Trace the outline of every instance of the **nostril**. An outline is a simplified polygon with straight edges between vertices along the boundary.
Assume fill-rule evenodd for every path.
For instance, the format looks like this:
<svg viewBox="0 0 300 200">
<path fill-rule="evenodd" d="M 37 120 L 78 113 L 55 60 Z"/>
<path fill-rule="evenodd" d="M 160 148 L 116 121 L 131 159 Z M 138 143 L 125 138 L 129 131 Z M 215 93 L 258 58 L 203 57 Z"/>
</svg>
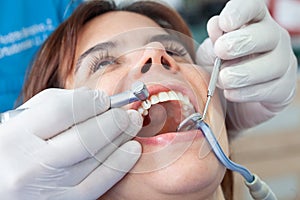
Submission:
<svg viewBox="0 0 300 200">
<path fill-rule="evenodd" d="M 150 68 L 152 63 L 152 59 L 150 58 L 149 58 L 141 69 L 142 74 L 143 73 L 147 73 L 145 72 L 149 71 Z"/>
<path fill-rule="evenodd" d="M 169 61 L 162 56 L 161 59 L 161 63 L 165 69 L 170 70 L 170 65 Z"/>
<path fill-rule="evenodd" d="M 148 58 L 148 59 L 144 64 L 141 69 L 141 73 L 145 73 L 149 71 L 151 67 L 153 62 L 152 58 Z M 165 69 L 169 70 L 171 69 L 171 65 L 169 61 L 165 58 L 163 57 L 165 56 L 161 56 L 160 62 L 161 64 Z"/>
</svg>

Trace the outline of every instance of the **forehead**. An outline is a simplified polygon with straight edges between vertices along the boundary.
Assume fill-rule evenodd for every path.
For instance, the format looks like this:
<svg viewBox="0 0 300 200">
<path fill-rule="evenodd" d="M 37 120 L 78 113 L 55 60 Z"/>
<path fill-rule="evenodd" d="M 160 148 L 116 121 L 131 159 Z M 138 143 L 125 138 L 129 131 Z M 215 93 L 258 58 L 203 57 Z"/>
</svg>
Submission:
<svg viewBox="0 0 300 200">
<path fill-rule="evenodd" d="M 81 31 L 78 39 L 78 43 L 77 49 L 79 54 L 94 46 L 95 44 L 103 42 L 108 41 L 116 36 L 121 34 L 133 37 L 130 39 L 141 37 L 145 34 L 146 35 L 156 34 L 160 33 L 165 33 L 165 31 L 155 22 L 151 19 L 143 15 L 131 12 L 123 11 L 113 11 L 101 15 L 93 19 L 86 24 Z M 136 34 L 132 35 L 133 34 L 125 34 L 137 29 L 141 31 L 135 31 Z M 150 33 L 148 27 L 156 27 L 155 29 L 151 29 Z"/>
</svg>

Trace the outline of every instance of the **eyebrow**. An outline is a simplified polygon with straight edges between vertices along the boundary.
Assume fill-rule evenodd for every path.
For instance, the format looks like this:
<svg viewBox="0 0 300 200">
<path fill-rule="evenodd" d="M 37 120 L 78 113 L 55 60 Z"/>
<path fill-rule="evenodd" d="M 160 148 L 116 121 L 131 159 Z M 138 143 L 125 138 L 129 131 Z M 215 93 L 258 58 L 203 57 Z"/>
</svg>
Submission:
<svg viewBox="0 0 300 200">
<path fill-rule="evenodd" d="M 100 43 L 92 47 L 86 51 L 82 54 L 80 56 L 77 61 L 76 67 L 75 71 L 77 71 L 80 66 L 81 63 L 84 58 L 88 55 L 94 52 L 101 51 L 101 50 L 105 50 L 107 51 L 113 49 L 117 47 L 117 43 L 112 41 L 110 41 L 106 42 Z"/>
<path fill-rule="evenodd" d="M 165 34 L 160 34 L 162 35 L 157 35 L 153 36 L 150 40 L 150 42 L 174 42 L 178 43 L 182 45 L 186 48 L 186 44 L 176 36 L 175 35 Z"/>
</svg>

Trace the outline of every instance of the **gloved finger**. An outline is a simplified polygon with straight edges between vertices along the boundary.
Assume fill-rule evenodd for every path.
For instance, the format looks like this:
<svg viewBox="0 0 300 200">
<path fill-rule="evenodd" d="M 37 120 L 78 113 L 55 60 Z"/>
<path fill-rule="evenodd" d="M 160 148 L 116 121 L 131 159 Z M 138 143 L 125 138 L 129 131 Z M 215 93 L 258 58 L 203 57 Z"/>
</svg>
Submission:
<svg viewBox="0 0 300 200">
<path fill-rule="evenodd" d="M 52 186 L 57 188 L 60 187 L 71 187 L 78 184 L 83 180 L 94 170 L 98 167 L 99 167 L 101 163 L 99 163 L 96 159 L 92 157 L 93 158 L 88 158 L 80 162 L 68 167 L 60 169 L 52 168 L 51 167 L 48 169 L 53 169 L 55 170 L 54 174 L 59 174 L 59 179 L 60 180 L 56 181 L 52 177 L 51 181 L 48 182 L 48 186 Z"/>
<path fill-rule="evenodd" d="M 210 38 L 206 38 L 198 48 L 196 54 L 196 63 L 201 66 L 212 66 L 216 57 L 215 52 L 214 54 L 214 49 L 213 44 Z"/>
<path fill-rule="evenodd" d="M 219 23 L 219 16 L 213 16 L 212 19 L 211 17 L 207 23 L 207 30 L 209 37 L 214 44 L 215 42 L 219 37 L 223 35 L 223 30 L 220 28 Z"/>
<path fill-rule="evenodd" d="M 287 72 L 287 68 L 290 64 L 291 59 L 283 59 L 285 58 L 289 58 L 291 55 L 290 51 L 283 51 L 280 49 L 288 49 L 287 45 L 289 44 L 286 37 L 286 39 L 281 39 L 277 47 L 272 51 L 261 54 L 256 54 L 251 56 L 246 60 L 241 61 L 237 59 L 237 61 L 228 61 L 231 63 L 229 67 L 225 67 L 221 70 L 219 75 L 218 86 L 222 89 L 232 89 L 244 87 L 269 81 L 278 78 L 282 76 Z"/>
<path fill-rule="evenodd" d="M 69 172 L 68 173 L 67 177 L 61 181 L 60 180 L 60 185 L 63 186 L 79 184 L 82 180 L 86 177 L 97 167 L 101 164 L 104 163 L 107 158 L 123 144 L 133 138 L 131 136 L 127 134 L 122 134 L 112 141 L 112 143 L 108 144 L 99 151 L 95 156 L 91 158 L 87 158 L 87 159 L 69 167 L 65 170 Z M 70 174 L 71 176 L 73 178 L 70 178 Z"/>
<path fill-rule="evenodd" d="M 221 29 L 225 32 L 230 32 L 237 29 L 250 22 L 255 21 L 260 21 L 266 16 L 267 12 L 266 6 L 264 2 L 265 1 L 257 0 L 246 1 L 242 0 L 229 0 L 223 10 L 221 11 L 219 21 L 219 25 Z"/>
<path fill-rule="evenodd" d="M 15 109 L 33 108 L 31 107 L 37 106 L 44 103 L 46 101 L 47 101 L 52 98 L 60 98 L 64 95 L 69 95 L 71 92 L 71 95 L 74 91 L 75 90 L 56 88 L 48 88 L 38 93 L 28 100 L 21 105 L 17 108 Z M 82 88 L 77 88 L 76 91 L 83 90 L 90 90 L 86 87 L 80 87 Z"/>
<path fill-rule="evenodd" d="M 259 84 L 249 86 L 237 89 L 228 90 L 224 90 L 224 94 L 225 98 L 233 102 L 266 102 L 269 106 L 276 107 L 277 102 L 282 107 L 287 105 L 292 99 L 295 93 L 295 82 L 297 74 L 297 68 L 292 65 L 286 72 L 283 76 L 277 79 Z"/>
<path fill-rule="evenodd" d="M 267 21 L 264 21 L 259 23 L 251 24 L 250 25 L 234 31 L 227 33 L 217 39 L 214 46 L 215 54 L 222 59 L 228 60 L 248 55 L 255 53 L 259 53 L 268 51 L 272 50 L 277 46 L 280 39 L 280 33 L 275 23 L 271 23 Z"/>
<path fill-rule="evenodd" d="M 108 145 L 117 145 L 112 142 L 122 134 L 127 134 L 127 137 L 134 137 L 142 126 L 142 116 L 136 111 L 131 110 L 127 112 L 124 109 L 116 108 L 108 111 L 96 117 L 92 118 L 73 127 L 64 133 L 53 138 L 48 142 L 48 146 L 39 152 L 40 156 L 44 163 L 53 167 L 60 168 L 72 165 L 90 157 L 94 157 L 97 153 L 102 154 L 102 149 Z M 111 152 L 105 151 L 106 157 L 116 149 L 109 149 Z M 123 139 L 126 139 L 124 135 Z"/>
<path fill-rule="evenodd" d="M 112 142 L 108 144 L 99 151 L 94 157 L 96 160 L 102 163 L 106 160 L 107 157 L 118 148 L 123 144 L 133 138 L 138 132 L 141 128 L 142 127 L 133 124 L 129 124 L 131 128 L 126 129 L 130 131 L 125 131 L 128 133 L 125 133 L 124 133 L 119 136 L 112 141 Z M 131 132 L 129 133 L 127 132 Z"/>
<path fill-rule="evenodd" d="M 72 188 L 67 191 L 63 195 L 60 199 L 96 199 L 102 195 L 121 179 L 121 178 L 125 176 L 128 171 L 132 168 L 139 158 L 141 153 L 141 145 L 136 141 L 129 141 L 121 146 L 121 148 L 117 149 L 105 162 L 97 168 L 87 177 L 79 184 Z"/>
<path fill-rule="evenodd" d="M 89 118 L 97 115 L 107 110 L 110 105 L 110 99 L 104 92 L 95 90 L 82 89 L 72 90 L 52 89 L 48 89 L 37 95 L 38 100 L 34 100 L 36 97 L 35 97 L 29 102 L 22 106 L 23 107 L 27 106 L 30 107 L 20 114 L 13 118 L 15 125 L 28 131 L 43 139 L 48 139 L 67 129 L 76 123 L 81 122 Z"/>
</svg>

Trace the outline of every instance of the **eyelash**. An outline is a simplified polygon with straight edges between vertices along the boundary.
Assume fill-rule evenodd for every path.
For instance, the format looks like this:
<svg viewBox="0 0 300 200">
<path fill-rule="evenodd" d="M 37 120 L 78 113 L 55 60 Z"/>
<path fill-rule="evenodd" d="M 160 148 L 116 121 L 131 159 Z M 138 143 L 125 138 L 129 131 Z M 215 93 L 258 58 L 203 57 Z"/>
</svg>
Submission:
<svg viewBox="0 0 300 200">
<path fill-rule="evenodd" d="M 188 54 L 188 53 L 185 47 L 179 44 L 172 42 L 164 42 L 163 44 L 165 48 L 167 53 L 171 56 L 174 56 L 183 57 Z"/>
<path fill-rule="evenodd" d="M 92 73 L 94 73 L 99 70 L 103 69 L 108 66 L 110 65 L 117 64 L 117 61 L 115 57 L 109 55 L 108 52 L 102 53 L 104 52 L 102 52 L 97 55 L 91 57 L 90 66 Z"/>
</svg>

